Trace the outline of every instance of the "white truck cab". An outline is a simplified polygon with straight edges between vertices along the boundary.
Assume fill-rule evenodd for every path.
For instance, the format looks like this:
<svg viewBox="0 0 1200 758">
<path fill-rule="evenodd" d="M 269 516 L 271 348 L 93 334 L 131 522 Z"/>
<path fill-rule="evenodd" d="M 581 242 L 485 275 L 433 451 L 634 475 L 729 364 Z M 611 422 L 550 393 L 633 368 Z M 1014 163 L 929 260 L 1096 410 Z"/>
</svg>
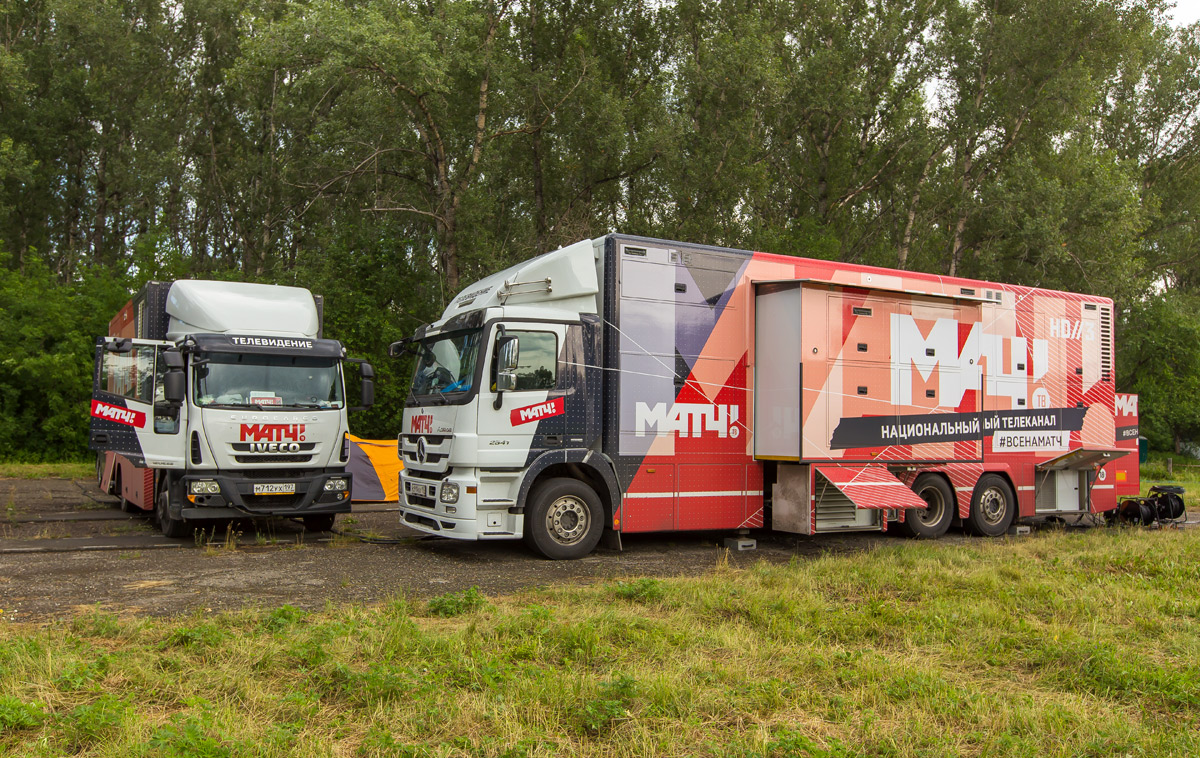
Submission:
<svg viewBox="0 0 1200 758">
<path fill-rule="evenodd" d="M 349 361 L 339 341 L 322 338 L 320 301 L 303 288 L 246 283 L 191 280 L 149 284 L 112 320 L 109 336 L 97 339 L 89 447 L 101 454 L 98 471 L 101 487 L 118 495 L 126 509 L 153 511 L 167 537 L 188 536 L 193 521 L 251 516 L 298 517 L 312 530 L 329 530 L 337 513 L 350 512 L 351 477 L 344 471 L 348 457 L 348 427 L 343 365 Z M 361 363 L 363 408 L 373 400 L 373 371 L 368 363 Z"/>
</svg>

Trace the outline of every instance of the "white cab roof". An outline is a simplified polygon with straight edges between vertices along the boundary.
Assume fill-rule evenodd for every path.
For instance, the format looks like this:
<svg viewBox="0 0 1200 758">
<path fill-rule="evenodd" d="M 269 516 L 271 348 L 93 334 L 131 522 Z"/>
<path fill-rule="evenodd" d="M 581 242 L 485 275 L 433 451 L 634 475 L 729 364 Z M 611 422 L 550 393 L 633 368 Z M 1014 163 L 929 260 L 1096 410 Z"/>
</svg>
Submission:
<svg viewBox="0 0 1200 758">
<path fill-rule="evenodd" d="M 313 296 L 306 288 L 252 283 L 202 280 L 181 280 L 173 283 L 168 293 L 166 310 L 170 318 L 167 339 L 176 340 L 193 333 L 244 334 L 317 338 L 320 327 L 320 319 Z"/>
<path fill-rule="evenodd" d="M 455 296 L 442 315 L 442 323 L 455 316 L 468 311 L 501 306 L 525 305 L 533 307 L 549 307 L 576 313 L 597 313 L 599 286 L 597 266 L 601 240 L 584 240 L 523 262 L 472 284 Z"/>
</svg>

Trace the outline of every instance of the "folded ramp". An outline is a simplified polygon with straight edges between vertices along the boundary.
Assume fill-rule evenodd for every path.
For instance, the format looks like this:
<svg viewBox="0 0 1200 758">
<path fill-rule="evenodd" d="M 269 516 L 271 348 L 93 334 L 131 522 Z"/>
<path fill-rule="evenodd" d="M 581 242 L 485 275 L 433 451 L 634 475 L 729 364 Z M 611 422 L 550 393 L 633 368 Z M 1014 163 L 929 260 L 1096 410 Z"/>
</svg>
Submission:
<svg viewBox="0 0 1200 758">
<path fill-rule="evenodd" d="M 890 509 L 925 508 L 927 504 L 883 465 L 820 465 L 815 467 L 817 474 L 861 509 Z M 820 498 L 821 483 L 819 479 L 815 484 L 815 495 Z"/>
</svg>

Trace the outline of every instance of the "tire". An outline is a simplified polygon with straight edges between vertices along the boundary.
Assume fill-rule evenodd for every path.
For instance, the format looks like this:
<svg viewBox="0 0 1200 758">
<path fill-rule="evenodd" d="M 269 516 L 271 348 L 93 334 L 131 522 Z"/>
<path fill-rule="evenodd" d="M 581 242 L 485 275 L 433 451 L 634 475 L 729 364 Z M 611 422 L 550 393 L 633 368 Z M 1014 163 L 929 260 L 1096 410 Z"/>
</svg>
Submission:
<svg viewBox="0 0 1200 758">
<path fill-rule="evenodd" d="M 913 491 L 927 503 L 928 507 L 923 511 L 919 509 L 910 509 L 906 512 L 904 521 L 899 525 L 903 533 L 912 538 L 925 539 L 936 539 L 947 533 L 955 514 L 953 490 L 941 475 L 926 473 L 918 476 L 912 487 Z"/>
<path fill-rule="evenodd" d="M 547 558 L 555 560 L 578 559 L 590 554 L 599 541 L 603 528 L 604 511 L 596 494 L 589 486 L 578 480 L 569 478 L 554 478 L 537 485 L 531 495 L 525 515 L 524 540 L 531 549 Z"/>
<path fill-rule="evenodd" d="M 1016 499 L 1013 490 L 1004 478 L 996 474 L 984 474 L 978 481 L 973 491 L 970 512 L 964 524 L 971 533 L 981 536 L 997 537 L 1006 533 L 1016 514 Z"/>
<path fill-rule="evenodd" d="M 327 532 L 332 530 L 335 519 L 335 514 L 321 514 L 317 515 L 303 516 L 302 521 L 303 525 L 306 532 Z"/>
<path fill-rule="evenodd" d="M 160 478 L 155 497 L 154 510 L 160 529 L 165 537 L 172 538 L 180 538 L 192 536 L 193 531 L 191 526 L 185 519 L 175 519 L 170 516 L 169 501 L 169 476 L 164 473 Z"/>
</svg>

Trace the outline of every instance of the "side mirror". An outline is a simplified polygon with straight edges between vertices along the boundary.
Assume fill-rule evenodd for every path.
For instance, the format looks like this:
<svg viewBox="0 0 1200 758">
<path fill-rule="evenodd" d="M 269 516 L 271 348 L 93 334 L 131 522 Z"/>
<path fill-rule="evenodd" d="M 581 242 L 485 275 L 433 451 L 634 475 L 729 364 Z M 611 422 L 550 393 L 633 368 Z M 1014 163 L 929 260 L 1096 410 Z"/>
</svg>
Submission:
<svg viewBox="0 0 1200 758">
<path fill-rule="evenodd" d="M 166 372 L 163 378 L 164 398 L 168 403 L 178 406 L 182 404 L 186 398 L 186 376 L 183 371 L 176 369 L 171 369 Z"/>
<path fill-rule="evenodd" d="M 364 360 L 349 358 L 344 362 L 358 364 L 361 379 L 360 392 L 360 405 L 350 407 L 346 410 L 355 411 L 365 410 L 374 404 L 374 379 L 375 373 L 372 365 Z M 394 343 L 389 348 L 390 355 L 393 348 L 403 343 Z"/>
<path fill-rule="evenodd" d="M 496 351 L 497 359 L 496 388 L 498 392 L 513 390 L 516 388 L 517 378 L 516 373 L 519 357 L 519 344 L 517 336 L 502 336 L 498 338 Z"/>
<path fill-rule="evenodd" d="M 365 363 L 360 364 L 361 382 L 361 395 L 360 399 L 363 409 L 368 408 L 374 404 L 374 373 L 373 366 L 369 363 Z"/>
</svg>

